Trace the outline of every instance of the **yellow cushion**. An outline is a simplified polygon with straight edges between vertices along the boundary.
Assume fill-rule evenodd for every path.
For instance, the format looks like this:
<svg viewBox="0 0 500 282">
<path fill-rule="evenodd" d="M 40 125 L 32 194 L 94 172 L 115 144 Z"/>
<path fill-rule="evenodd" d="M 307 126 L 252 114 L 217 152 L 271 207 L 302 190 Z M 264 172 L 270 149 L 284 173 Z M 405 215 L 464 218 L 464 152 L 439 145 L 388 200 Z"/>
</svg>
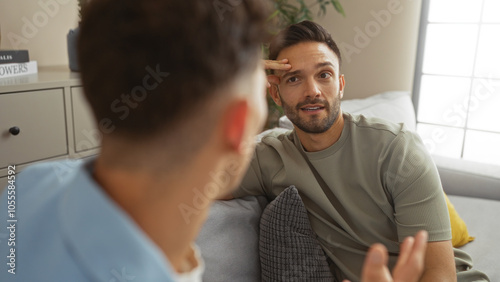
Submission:
<svg viewBox="0 0 500 282">
<path fill-rule="evenodd" d="M 445 195 L 447 205 L 451 223 L 452 235 L 452 243 L 453 247 L 459 247 L 464 245 L 474 240 L 476 238 L 469 235 L 466 224 L 456 211 L 453 205 L 449 200 L 447 196 Z"/>
</svg>

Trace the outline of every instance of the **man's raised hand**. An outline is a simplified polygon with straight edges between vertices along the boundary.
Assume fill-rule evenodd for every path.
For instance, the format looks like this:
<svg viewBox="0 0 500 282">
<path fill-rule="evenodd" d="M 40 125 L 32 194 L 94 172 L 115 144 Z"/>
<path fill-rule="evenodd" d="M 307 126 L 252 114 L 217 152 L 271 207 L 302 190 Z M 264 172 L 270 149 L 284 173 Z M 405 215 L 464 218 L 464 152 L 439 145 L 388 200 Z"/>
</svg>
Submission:
<svg viewBox="0 0 500 282">
<path fill-rule="evenodd" d="M 413 237 L 407 237 L 400 246 L 400 253 L 397 261 L 392 273 L 392 277 L 387 265 L 388 261 L 388 256 L 387 249 L 381 244 L 373 244 L 370 248 L 365 259 L 362 271 L 361 281 L 366 282 L 418 282 L 424 270 L 424 261 L 428 235 L 427 231 L 420 231 Z M 348 282 L 348 280 L 344 280 L 343 282 Z"/>
<path fill-rule="evenodd" d="M 288 63 L 288 59 L 284 59 L 280 60 L 264 60 L 264 66 L 266 70 L 274 70 L 274 71 L 278 70 L 282 70 L 287 71 L 285 70 L 290 70 L 292 66 Z M 268 82 L 268 88 L 271 87 L 271 84 L 275 84 L 275 85 L 279 84 L 279 77 L 273 74 L 267 76 Z"/>
</svg>

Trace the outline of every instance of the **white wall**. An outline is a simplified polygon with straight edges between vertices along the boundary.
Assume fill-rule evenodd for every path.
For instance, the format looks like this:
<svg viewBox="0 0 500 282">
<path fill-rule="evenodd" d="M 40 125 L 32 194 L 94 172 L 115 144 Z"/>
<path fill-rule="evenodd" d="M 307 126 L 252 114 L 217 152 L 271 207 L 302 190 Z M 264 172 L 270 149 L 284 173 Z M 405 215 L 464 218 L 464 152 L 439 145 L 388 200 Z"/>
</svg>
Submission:
<svg viewBox="0 0 500 282">
<path fill-rule="evenodd" d="M 53 65 L 68 65 L 67 47 L 66 38 L 69 29 L 75 28 L 78 24 L 78 12 L 76 0 L 0 0 L 0 18 L 1 38 L 0 49 L 28 49 L 29 51 L 31 60 L 36 60 L 40 66 Z"/>
<path fill-rule="evenodd" d="M 384 91 L 397 90 L 411 91 L 415 64 L 421 0 L 339 0 L 345 9 L 346 18 L 337 13 L 330 6 L 326 17 L 316 20 L 329 30 L 338 45 L 343 46 L 341 50 L 343 57 L 342 71 L 346 78 L 346 90 L 344 98 L 349 99 L 367 97 Z M 378 14 L 390 15 L 390 20 L 377 20 L 373 13 Z M 366 36 L 363 42 L 361 32 Z M 368 34 L 364 29 L 369 28 Z"/>
</svg>

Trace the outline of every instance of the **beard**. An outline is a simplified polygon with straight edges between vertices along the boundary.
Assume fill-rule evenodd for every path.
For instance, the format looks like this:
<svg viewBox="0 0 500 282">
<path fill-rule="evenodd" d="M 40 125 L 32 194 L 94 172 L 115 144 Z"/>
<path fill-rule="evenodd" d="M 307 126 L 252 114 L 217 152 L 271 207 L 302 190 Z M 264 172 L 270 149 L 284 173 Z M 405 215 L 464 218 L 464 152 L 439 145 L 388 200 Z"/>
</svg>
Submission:
<svg viewBox="0 0 500 282">
<path fill-rule="evenodd" d="M 339 115 L 340 109 L 340 90 L 338 95 L 331 105 L 328 101 L 317 98 L 313 99 L 309 98 L 302 102 L 298 104 L 294 107 L 286 103 L 280 96 L 282 104 L 283 109 L 285 114 L 294 125 L 298 128 L 307 133 L 314 134 L 318 134 L 326 132 L 334 124 L 337 119 Z M 301 110 L 300 108 L 309 104 L 322 104 L 326 112 L 327 116 L 321 119 L 318 115 L 313 115 L 307 119 L 301 119 L 299 115 Z"/>
</svg>

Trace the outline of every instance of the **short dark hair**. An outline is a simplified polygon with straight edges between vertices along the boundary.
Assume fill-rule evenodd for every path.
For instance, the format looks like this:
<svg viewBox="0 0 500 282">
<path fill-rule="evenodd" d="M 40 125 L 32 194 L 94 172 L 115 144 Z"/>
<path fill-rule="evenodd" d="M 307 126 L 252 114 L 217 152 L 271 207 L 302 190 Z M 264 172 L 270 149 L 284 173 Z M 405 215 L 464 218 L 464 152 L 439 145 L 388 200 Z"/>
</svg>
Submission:
<svg viewBox="0 0 500 282">
<path fill-rule="evenodd" d="M 268 35 L 266 31 L 267 5 L 262 1 L 242 0 L 237 3 L 222 3 L 227 6 L 217 6 L 214 1 L 181 0 L 92 0 L 83 12 L 78 43 L 78 57 L 85 96 L 89 102 L 98 123 L 103 122 L 113 134 L 124 134 L 132 137 L 149 136 L 175 125 L 189 116 L 204 114 L 197 111 L 218 93 L 219 89 L 230 84 L 243 72 L 256 67 L 259 62 L 261 43 L 266 40 Z"/>
<path fill-rule="evenodd" d="M 336 55 L 339 62 L 339 67 L 341 64 L 341 57 L 340 50 L 328 31 L 320 25 L 311 21 L 306 20 L 299 23 L 290 25 L 275 36 L 271 42 L 269 48 L 269 60 L 276 60 L 280 52 L 285 48 L 304 42 L 316 42 L 325 43 Z"/>
</svg>

